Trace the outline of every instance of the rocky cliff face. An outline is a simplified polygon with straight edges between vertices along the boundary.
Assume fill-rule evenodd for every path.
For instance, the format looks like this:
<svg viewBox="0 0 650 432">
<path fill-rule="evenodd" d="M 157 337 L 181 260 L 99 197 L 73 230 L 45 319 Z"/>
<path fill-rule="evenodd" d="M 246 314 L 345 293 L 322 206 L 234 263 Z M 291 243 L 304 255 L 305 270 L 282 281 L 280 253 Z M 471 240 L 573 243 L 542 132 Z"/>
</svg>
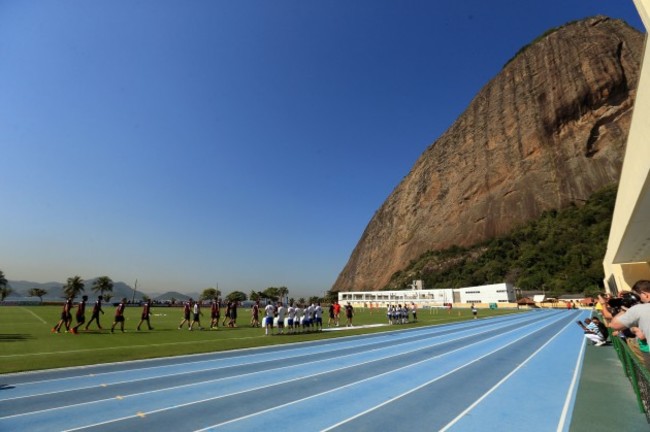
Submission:
<svg viewBox="0 0 650 432">
<path fill-rule="evenodd" d="M 467 246 L 504 233 L 552 208 L 561 208 L 572 202 L 582 202 L 595 191 L 618 180 L 622 164 L 625 142 L 630 123 L 645 36 L 623 22 L 603 17 L 595 17 L 567 25 L 545 36 L 522 51 L 478 93 L 467 109 L 447 131 L 422 154 L 409 173 L 374 215 L 333 287 L 336 291 L 380 289 L 387 284 L 392 274 L 426 251 L 443 249 L 453 245 Z"/>
</svg>

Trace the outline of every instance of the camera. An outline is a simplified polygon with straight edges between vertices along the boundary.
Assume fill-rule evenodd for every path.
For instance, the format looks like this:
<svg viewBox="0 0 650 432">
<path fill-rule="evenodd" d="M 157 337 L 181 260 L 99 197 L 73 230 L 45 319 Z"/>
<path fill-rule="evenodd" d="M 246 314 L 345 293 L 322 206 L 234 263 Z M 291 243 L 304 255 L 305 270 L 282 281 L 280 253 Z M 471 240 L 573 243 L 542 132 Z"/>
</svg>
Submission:
<svg viewBox="0 0 650 432">
<path fill-rule="evenodd" d="M 608 306 L 612 309 L 611 313 L 614 315 L 618 314 L 623 308 L 628 309 L 634 305 L 640 303 L 640 298 L 637 293 L 631 292 L 624 292 L 620 297 L 608 299 Z"/>
</svg>

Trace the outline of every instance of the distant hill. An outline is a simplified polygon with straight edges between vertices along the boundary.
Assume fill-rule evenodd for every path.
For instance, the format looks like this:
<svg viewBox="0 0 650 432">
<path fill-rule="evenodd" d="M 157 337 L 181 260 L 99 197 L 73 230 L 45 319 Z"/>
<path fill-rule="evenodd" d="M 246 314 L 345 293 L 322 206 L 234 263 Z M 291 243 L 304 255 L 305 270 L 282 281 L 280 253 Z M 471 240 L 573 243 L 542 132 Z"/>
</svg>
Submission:
<svg viewBox="0 0 650 432">
<path fill-rule="evenodd" d="M 190 299 L 188 298 L 194 298 L 194 299 L 198 298 L 198 296 L 196 297 L 191 294 L 189 295 L 183 294 L 178 292 L 170 291 L 163 294 L 161 294 L 155 297 L 153 297 L 153 300 L 158 301 L 168 301 L 174 299 L 180 301 L 185 301 Z"/>
<path fill-rule="evenodd" d="M 8 280 L 8 286 L 12 288 L 14 292 L 8 297 L 29 297 L 28 291 L 33 288 L 40 288 L 46 290 L 47 294 L 43 296 L 43 300 L 48 301 L 59 301 L 66 297 L 63 292 L 64 282 L 52 282 L 42 283 L 27 281 L 14 281 Z M 136 301 L 141 300 L 146 293 L 139 291 L 136 292 L 134 297 L 133 288 L 129 285 L 123 282 L 113 282 L 113 292 L 112 290 L 113 299 L 120 299 L 125 297 L 129 300 L 135 298 Z M 84 291 L 82 295 L 88 295 L 90 300 L 96 299 L 97 295 L 92 289 L 93 283 L 98 278 L 84 279 Z"/>
</svg>

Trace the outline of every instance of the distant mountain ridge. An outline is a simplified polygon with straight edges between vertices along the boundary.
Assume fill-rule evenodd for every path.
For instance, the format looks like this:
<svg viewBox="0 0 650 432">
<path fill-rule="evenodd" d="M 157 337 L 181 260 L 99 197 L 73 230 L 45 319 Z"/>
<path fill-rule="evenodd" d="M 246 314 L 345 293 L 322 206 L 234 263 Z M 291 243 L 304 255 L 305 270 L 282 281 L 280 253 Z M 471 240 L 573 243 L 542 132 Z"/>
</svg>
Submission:
<svg viewBox="0 0 650 432">
<path fill-rule="evenodd" d="M 7 298 L 16 297 L 29 297 L 28 291 L 33 288 L 40 288 L 46 290 L 47 294 L 43 296 L 43 300 L 52 301 L 59 301 L 65 298 L 63 287 L 66 283 L 58 282 L 52 282 L 42 283 L 27 281 L 8 281 L 8 285 L 14 292 Z M 135 299 L 137 301 L 142 300 L 143 295 L 148 294 L 137 290 L 134 298 L 134 289 L 129 285 L 123 282 L 113 282 L 113 289 L 112 293 L 113 299 L 120 299 L 125 297 L 129 300 Z M 84 281 L 84 292 L 80 295 L 88 295 L 89 299 L 94 300 L 98 295 L 92 290 L 93 282 L 98 278 L 92 278 Z"/>
<path fill-rule="evenodd" d="M 419 158 L 413 167 L 373 216 L 332 288 L 333 291 L 377 290 L 386 287 L 394 274 L 428 251 L 440 251 L 454 246 L 467 247 L 508 233 L 548 210 L 564 208 L 573 203 L 581 205 L 596 191 L 618 182 L 632 114 L 644 45 L 644 35 L 620 20 L 598 16 L 571 23 L 542 36 L 513 58 L 496 77 L 484 86 L 457 120 Z"/>
</svg>

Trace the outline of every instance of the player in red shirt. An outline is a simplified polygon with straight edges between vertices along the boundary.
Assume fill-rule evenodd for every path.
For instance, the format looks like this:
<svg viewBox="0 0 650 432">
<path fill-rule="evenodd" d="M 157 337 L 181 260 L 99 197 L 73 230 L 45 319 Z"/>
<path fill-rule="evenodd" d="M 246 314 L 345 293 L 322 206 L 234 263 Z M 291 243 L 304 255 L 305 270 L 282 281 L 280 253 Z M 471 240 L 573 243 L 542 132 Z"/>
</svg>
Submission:
<svg viewBox="0 0 650 432">
<path fill-rule="evenodd" d="M 151 306 L 151 298 L 143 303 L 143 311 L 142 309 L 141 319 L 136 329 L 138 331 L 140 331 L 140 328 L 142 324 L 146 321 L 149 330 L 153 330 L 153 329 L 150 324 Z"/>
<path fill-rule="evenodd" d="M 72 334 L 77 334 L 78 332 L 78 328 L 82 326 L 85 322 L 85 311 L 86 301 L 88 300 L 88 296 L 84 295 L 81 302 L 77 305 L 77 309 L 76 316 L 77 325 L 71 329 Z"/>
<path fill-rule="evenodd" d="M 112 326 L 111 329 L 111 333 L 113 333 L 117 323 L 120 323 L 121 331 L 125 333 L 124 326 L 125 319 L 124 315 L 124 311 L 127 303 L 127 299 L 123 298 L 116 308 L 114 321 Z"/>
<path fill-rule="evenodd" d="M 72 299 L 71 297 L 66 300 L 63 306 L 60 319 L 58 323 L 54 327 L 52 330 L 53 333 L 59 333 L 61 326 L 65 325 L 67 333 L 70 329 L 71 319 Z"/>
</svg>

